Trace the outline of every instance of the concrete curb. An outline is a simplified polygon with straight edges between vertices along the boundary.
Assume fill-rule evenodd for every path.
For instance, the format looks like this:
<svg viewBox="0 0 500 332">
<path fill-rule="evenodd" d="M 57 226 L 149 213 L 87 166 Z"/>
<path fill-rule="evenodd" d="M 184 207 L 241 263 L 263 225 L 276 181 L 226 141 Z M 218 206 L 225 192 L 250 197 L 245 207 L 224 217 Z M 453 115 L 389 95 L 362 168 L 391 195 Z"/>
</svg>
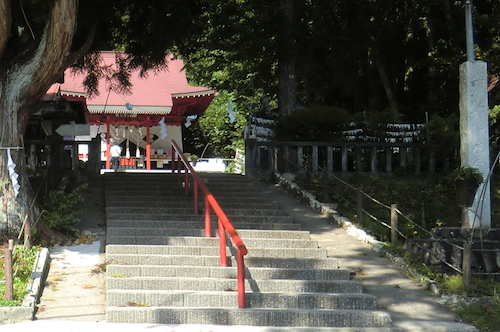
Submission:
<svg viewBox="0 0 500 332">
<path fill-rule="evenodd" d="M 316 211 L 325 215 L 332 219 L 338 226 L 343 228 L 347 233 L 350 236 L 370 247 L 374 251 L 383 255 L 389 259 L 406 275 L 417 280 L 423 286 L 431 291 L 433 295 L 439 297 L 440 293 L 435 282 L 420 273 L 414 269 L 401 257 L 396 256 L 384 250 L 384 244 L 377 240 L 372 236 L 366 233 L 365 231 L 358 228 L 347 218 L 342 216 L 335 210 L 331 208 L 329 204 L 319 202 L 314 195 L 302 189 L 302 188 L 279 173 L 275 172 L 274 174 L 277 180 L 277 185 L 282 189 L 288 193 L 299 199 L 299 201 Z"/>
<path fill-rule="evenodd" d="M 41 248 L 38 252 L 36 257 L 33 271 L 31 275 L 31 280 L 27 288 L 26 294 L 21 305 L 17 307 L 0 307 L 0 324 L 9 324 L 33 320 L 37 309 L 36 305 L 38 304 L 41 297 L 46 279 L 48 275 L 49 267 L 51 259 L 47 248 Z"/>
</svg>

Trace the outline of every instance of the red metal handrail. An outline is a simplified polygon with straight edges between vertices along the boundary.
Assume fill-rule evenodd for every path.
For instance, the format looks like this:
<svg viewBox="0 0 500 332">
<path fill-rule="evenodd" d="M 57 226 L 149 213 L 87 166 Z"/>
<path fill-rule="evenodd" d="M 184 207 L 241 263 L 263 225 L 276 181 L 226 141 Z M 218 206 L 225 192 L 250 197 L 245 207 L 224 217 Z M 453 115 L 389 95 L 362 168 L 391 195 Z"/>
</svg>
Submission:
<svg viewBox="0 0 500 332">
<path fill-rule="evenodd" d="M 227 267 L 226 242 L 225 231 L 229 234 L 236 247 L 237 273 L 238 293 L 238 302 L 239 308 L 245 308 L 245 283 L 244 278 L 245 274 L 244 261 L 244 256 L 248 251 L 235 229 L 223 211 L 214 197 L 205 185 L 202 180 L 190 164 L 175 141 L 175 140 L 170 141 L 176 153 L 172 153 L 172 172 L 177 171 L 179 182 L 181 178 L 181 161 L 185 167 L 185 177 L 184 181 L 185 193 L 187 197 L 189 193 L 189 173 L 193 178 L 194 213 L 198 215 L 198 189 L 201 189 L 205 197 L 205 237 L 211 237 L 211 226 L 210 207 L 214 210 L 218 218 L 219 243 L 220 251 L 220 258 L 221 266 Z M 175 158 L 177 154 L 177 163 Z"/>
</svg>

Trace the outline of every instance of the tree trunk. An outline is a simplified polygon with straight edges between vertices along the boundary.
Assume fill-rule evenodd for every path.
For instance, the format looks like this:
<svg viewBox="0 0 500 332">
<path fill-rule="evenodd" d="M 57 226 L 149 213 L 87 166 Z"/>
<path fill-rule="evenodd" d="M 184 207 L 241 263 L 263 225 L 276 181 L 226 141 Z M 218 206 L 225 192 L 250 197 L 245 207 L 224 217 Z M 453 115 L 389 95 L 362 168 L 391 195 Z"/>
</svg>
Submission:
<svg viewBox="0 0 500 332">
<path fill-rule="evenodd" d="M 388 100 L 392 116 L 392 120 L 398 122 L 401 118 L 399 110 L 399 106 L 387 73 L 385 65 L 377 51 L 374 55 L 375 59 L 375 63 L 379 72 L 381 80 L 382 85 L 386 93 Z"/>
<path fill-rule="evenodd" d="M 25 218 L 33 224 L 38 217 L 36 206 L 33 201 L 33 196 L 28 179 L 25 161 L 25 151 L 21 149 L 11 150 L 12 159 L 16 165 L 15 169 L 19 176 L 18 180 L 20 185 L 19 194 L 16 198 L 7 166 L 7 147 L 23 147 L 23 135 L 32 111 L 52 84 L 61 76 L 66 67 L 66 62 L 69 55 L 76 24 L 78 0 L 57 0 L 54 4 L 51 14 L 36 49 L 30 58 L 11 65 L 0 61 L 0 208 L 0 233 L 18 233 Z M 10 13 L 3 10 L 2 1 L 0 0 L 0 22 L 5 18 L 10 22 Z M 10 30 L 10 26 L 6 28 L 0 24 L 0 35 Z M 0 58 L 5 48 L 0 37 Z"/>
<path fill-rule="evenodd" d="M 280 37 L 282 41 L 280 47 L 279 52 L 279 89 L 278 104 L 279 110 L 282 115 L 290 114 L 295 107 L 297 101 L 296 94 L 295 63 L 295 44 L 293 36 L 293 0 L 279 0 L 279 8 L 283 18 L 282 33 Z"/>
</svg>

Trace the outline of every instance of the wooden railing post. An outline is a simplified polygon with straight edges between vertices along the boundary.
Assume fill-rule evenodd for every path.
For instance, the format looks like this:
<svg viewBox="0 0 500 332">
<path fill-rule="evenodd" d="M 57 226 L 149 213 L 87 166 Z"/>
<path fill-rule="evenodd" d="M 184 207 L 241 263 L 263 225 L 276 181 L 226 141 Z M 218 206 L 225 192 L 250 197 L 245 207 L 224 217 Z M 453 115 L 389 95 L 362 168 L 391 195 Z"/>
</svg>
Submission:
<svg viewBox="0 0 500 332">
<path fill-rule="evenodd" d="M 348 150 L 346 146 L 342 146 L 341 151 L 342 158 L 341 156 L 342 162 L 342 172 L 344 173 L 348 172 Z"/>
<path fill-rule="evenodd" d="M 31 232 L 32 230 L 30 220 L 27 218 L 26 218 L 24 230 L 24 248 L 29 249 L 27 250 L 31 249 Z"/>
<path fill-rule="evenodd" d="M 318 151 L 318 146 L 314 145 L 316 146 L 312 146 L 312 172 L 316 175 L 319 169 L 318 156 L 319 156 Z"/>
<path fill-rule="evenodd" d="M 334 164 L 333 151 L 333 147 L 329 146 L 327 148 L 327 168 L 328 172 L 332 172 L 334 171 L 333 162 Z"/>
<path fill-rule="evenodd" d="M 406 155 L 406 151 L 407 153 L 406 147 L 402 146 L 399 147 L 400 165 L 402 167 L 406 167 L 407 162 Z"/>
<path fill-rule="evenodd" d="M 274 170 L 274 147 L 272 146 L 268 146 L 268 170 L 272 173 Z"/>
<path fill-rule="evenodd" d="M 358 187 L 357 189 L 357 221 L 359 225 L 362 225 L 363 221 L 363 196 L 362 192 Z"/>
<path fill-rule="evenodd" d="M 397 208 L 397 204 L 391 204 L 391 243 L 394 247 L 397 244 L 398 240 L 398 235 L 397 231 L 398 227 L 398 219 Z"/>
<path fill-rule="evenodd" d="M 464 249 L 462 266 L 463 274 L 463 284 L 467 295 L 470 289 L 471 281 L 471 270 L 472 254 L 472 250 L 471 243 L 465 242 L 464 243 Z"/>
<path fill-rule="evenodd" d="M 387 147 L 385 148 L 386 166 L 386 173 L 388 174 L 392 174 L 392 151 L 393 153 L 392 147 Z"/>
<path fill-rule="evenodd" d="M 10 240 L 9 241 L 9 247 L 4 249 L 4 255 L 5 277 L 5 292 L 6 300 L 10 300 L 9 301 L 14 299 L 13 283 L 12 260 L 12 252 L 11 241 L 12 241 L 13 244 L 13 240 Z"/>
</svg>

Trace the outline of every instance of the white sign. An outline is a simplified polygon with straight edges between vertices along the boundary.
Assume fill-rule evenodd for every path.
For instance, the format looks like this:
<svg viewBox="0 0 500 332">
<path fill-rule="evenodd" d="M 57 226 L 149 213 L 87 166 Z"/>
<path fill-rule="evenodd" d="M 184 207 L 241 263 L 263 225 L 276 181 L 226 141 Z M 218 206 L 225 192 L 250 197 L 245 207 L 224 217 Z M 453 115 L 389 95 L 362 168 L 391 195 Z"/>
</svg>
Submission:
<svg viewBox="0 0 500 332">
<path fill-rule="evenodd" d="M 66 124 L 59 126 L 56 130 L 56 132 L 61 136 L 77 136 L 90 135 L 90 125 L 86 124 Z"/>
</svg>

